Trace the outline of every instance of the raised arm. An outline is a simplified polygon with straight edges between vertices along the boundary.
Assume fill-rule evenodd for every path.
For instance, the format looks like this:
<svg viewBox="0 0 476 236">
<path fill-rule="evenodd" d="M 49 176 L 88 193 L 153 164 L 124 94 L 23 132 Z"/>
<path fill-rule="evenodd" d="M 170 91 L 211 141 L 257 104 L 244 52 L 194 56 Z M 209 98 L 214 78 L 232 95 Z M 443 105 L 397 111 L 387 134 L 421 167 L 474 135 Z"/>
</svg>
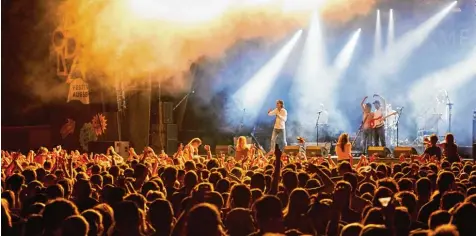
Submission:
<svg viewBox="0 0 476 236">
<path fill-rule="evenodd" d="M 276 108 L 272 110 L 270 108 L 268 111 L 268 116 L 272 116 L 277 114 L 277 108 Z"/>
<path fill-rule="evenodd" d="M 385 98 L 384 98 L 381 96 L 377 94 L 374 94 L 374 98 L 380 99 L 378 100 L 381 102 L 382 106 L 382 115 L 384 116 L 388 115 L 387 112 L 387 104 Z"/>
<path fill-rule="evenodd" d="M 366 98 L 365 96 L 361 102 L 361 107 L 364 112 L 365 108 L 365 103 L 368 97 L 367 95 Z"/>
<path fill-rule="evenodd" d="M 269 193 L 270 194 L 274 195 L 278 193 L 278 188 L 281 175 L 281 159 L 282 153 L 277 144 L 276 143 L 275 149 L 275 153 L 274 153 L 276 157 L 275 160 L 275 165 L 272 180 L 271 187 Z"/>
</svg>

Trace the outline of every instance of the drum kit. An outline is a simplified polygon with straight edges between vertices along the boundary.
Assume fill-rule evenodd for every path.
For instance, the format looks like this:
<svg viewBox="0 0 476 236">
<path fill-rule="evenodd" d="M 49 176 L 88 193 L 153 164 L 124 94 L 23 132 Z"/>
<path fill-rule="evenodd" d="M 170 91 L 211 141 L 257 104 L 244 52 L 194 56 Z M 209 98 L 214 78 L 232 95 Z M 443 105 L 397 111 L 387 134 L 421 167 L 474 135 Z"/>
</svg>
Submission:
<svg viewBox="0 0 476 236">
<path fill-rule="evenodd" d="M 435 97 L 436 102 L 432 104 L 429 108 L 421 113 L 417 118 L 417 129 L 418 127 L 416 138 L 410 145 L 417 146 L 423 146 L 424 141 L 431 135 L 434 134 L 438 135 L 440 140 L 444 140 L 444 135 L 439 135 L 451 131 L 451 110 L 453 105 L 450 100 L 448 94 L 446 90 L 440 90 Z M 447 128 L 445 129 L 446 124 Z"/>
</svg>

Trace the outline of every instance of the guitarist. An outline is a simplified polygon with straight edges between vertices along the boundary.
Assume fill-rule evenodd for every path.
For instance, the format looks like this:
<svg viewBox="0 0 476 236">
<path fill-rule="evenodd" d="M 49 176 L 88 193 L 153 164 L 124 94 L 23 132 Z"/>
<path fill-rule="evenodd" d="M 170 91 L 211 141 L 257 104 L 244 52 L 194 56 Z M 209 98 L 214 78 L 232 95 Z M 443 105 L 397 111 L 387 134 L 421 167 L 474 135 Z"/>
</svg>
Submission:
<svg viewBox="0 0 476 236">
<path fill-rule="evenodd" d="M 384 120 L 387 114 L 386 113 L 385 106 L 386 108 L 386 103 L 385 99 L 381 96 L 377 94 L 374 94 L 373 98 L 377 99 L 373 102 L 375 109 L 373 123 L 373 129 L 374 145 L 377 146 L 381 146 L 385 147 L 386 145 L 385 127 Z M 381 101 L 383 104 L 383 106 L 381 106 Z"/>
<path fill-rule="evenodd" d="M 371 121 L 373 120 L 374 114 L 371 110 L 372 106 L 370 103 L 366 103 L 368 96 L 367 96 L 362 100 L 361 105 L 360 103 L 363 112 L 363 116 L 361 128 L 360 128 L 362 132 L 362 146 L 365 154 L 367 151 L 368 146 L 371 146 L 371 139 L 373 128 L 372 130 Z"/>
</svg>

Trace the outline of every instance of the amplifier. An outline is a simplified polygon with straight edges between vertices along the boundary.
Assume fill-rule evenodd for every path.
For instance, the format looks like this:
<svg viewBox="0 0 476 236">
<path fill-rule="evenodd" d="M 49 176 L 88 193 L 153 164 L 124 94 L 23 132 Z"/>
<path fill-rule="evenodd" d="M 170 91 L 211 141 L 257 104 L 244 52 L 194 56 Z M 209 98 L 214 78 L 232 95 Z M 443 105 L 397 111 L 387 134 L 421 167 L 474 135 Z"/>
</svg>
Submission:
<svg viewBox="0 0 476 236">
<path fill-rule="evenodd" d="M 100 153 L 106 153 L 107 149 L 111 146 L 114 147 L 115 152 L 121 156 L 125 158 L 128 157 L 129 153 L 128 154 L 130 145 L 129 141 L 96 141 L 92 142 L 88 142 L 88 150 L 89 152 Z"/>
<path fill-rule="evenodd" d="M 308 158 L 312 157 L 316 157 L 324 155 L 323 154 L 323 152 L 320 146 L 307 146 L 306 149 L 306 155 Z"/>
<path fill-rule="evenodd" d="M 285 146 L 284 149 L 284 153 L 288 154 L 289 155 L 297 155 L 299 152 L 299 146 Z"/>
<path fill-rule="evenodd" d="M 232 148 L 232 146 L 230 145 L 216 145 L 215 150 L 215 155 L 218 156 L 222 154 L 224 154 L 228 156 L 229 156 L 233 155 Z"/>
<path fill-rule="evenodd" d="M 399 158 L 400 156 L 400 155 L 404 154 L 409 156 L 418 154 L 415 148 L 411 147 L 395 147 L 393 153 L 393 157 L 395 158 Z"/>
<path fill-rule="evenodd" d="M 369 146 L 367 151 L 369 157 L 375 154 L 380 158 L 385 158 L 391 154 L 390 150 L 388 148 L 384 147 Z"/>
</svg>

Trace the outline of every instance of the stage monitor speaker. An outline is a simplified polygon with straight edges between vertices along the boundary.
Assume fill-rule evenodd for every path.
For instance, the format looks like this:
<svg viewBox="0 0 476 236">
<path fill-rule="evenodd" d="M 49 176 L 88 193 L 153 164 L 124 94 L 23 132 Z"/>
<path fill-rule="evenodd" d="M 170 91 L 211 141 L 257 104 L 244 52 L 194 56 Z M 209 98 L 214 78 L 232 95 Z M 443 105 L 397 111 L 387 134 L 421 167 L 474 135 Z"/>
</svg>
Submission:
<svg viewBox="0 0 476 236">
<path fill-rule="evenodd" d="M 369 146 L 367 150 L 368 156 L 370 156 L 376 154 L 380 158 L 387 158 L 391 153 L 389 149 L 385 147 L 383 147 Z"/>
<path fill-rule="evenodd" d="M 307 146 L 306 149 L 306 155 L 309 159 L 311 157 L 315 157 L 322 156 L 323 155 L 323 151 L 321 147 L 319 146 Z"/>
<path fill-rule="evenodd" d="M 163 123 L 165 124 L 169 124 L 173 123 L 173 110 L 174 106 L 172 102 L 163 102 L 162 108 L 163 116 Z"/>
<path fill-rule="evenodd" d="M 178 128 L 176 124 L 167 124 L 167 140 L 178 140 Z"/>
<path fill-rule="evenodd" d="M 128 141 L 97 141 L 93 142 L 89 142 L 88 145 L 88 152 L 101 153 L 106 153 L 107 149 L 111 146 L 114 147 L 115 152 L 121 156 L 125 158 L 129 156 L 129 149 L 130 145 Z"/>
<path fill-rule="evenodd" d="M 168 155 L 171 156 L 175 154 L 178 148 L 178 141 L 176 140 L 167 140 L 167 145 L 166 150 L 165 150 Z"/>
<path fill-rule="evenodd" d="M 458 151 L 459 157 L 460 155 L 463 159 L 468 160 L 466 159 L 471 159 L 473 154 L 472 151 L 473 151 L 473 147 L 471 146 L 460 146 L 458 147 Z"/>
<path fill-rule="evenodd" d="M 285 146 L 284 149 L 284 153 L 288 154 L 289 155 L 297 155 L 299 152 L 299 146 Z"/>
<path fill-rule="evenodd" d="M 476 161 L 476 143 L 473 143 L 472 149 L 472 153 L 473 161 Z"/>
<path fill-rule="evenodd" d="M 215 155 L 218 156 L 222 154 L 226 154 L 227 156 L 231 156 L 232 154 L 232 149 L 231 145 L 216 145 L 215 150 Z"/>
<path fill-rule="evenodd" d="M 395 158 L 399 158 L 400 156 L 400 155 L 404 154 L 409 156 L 413 155 L 417 155 L 418 154 L 415 148 L 411 147 L 395 147 L 393 153 L 393 157 Z"/>
</svg>

